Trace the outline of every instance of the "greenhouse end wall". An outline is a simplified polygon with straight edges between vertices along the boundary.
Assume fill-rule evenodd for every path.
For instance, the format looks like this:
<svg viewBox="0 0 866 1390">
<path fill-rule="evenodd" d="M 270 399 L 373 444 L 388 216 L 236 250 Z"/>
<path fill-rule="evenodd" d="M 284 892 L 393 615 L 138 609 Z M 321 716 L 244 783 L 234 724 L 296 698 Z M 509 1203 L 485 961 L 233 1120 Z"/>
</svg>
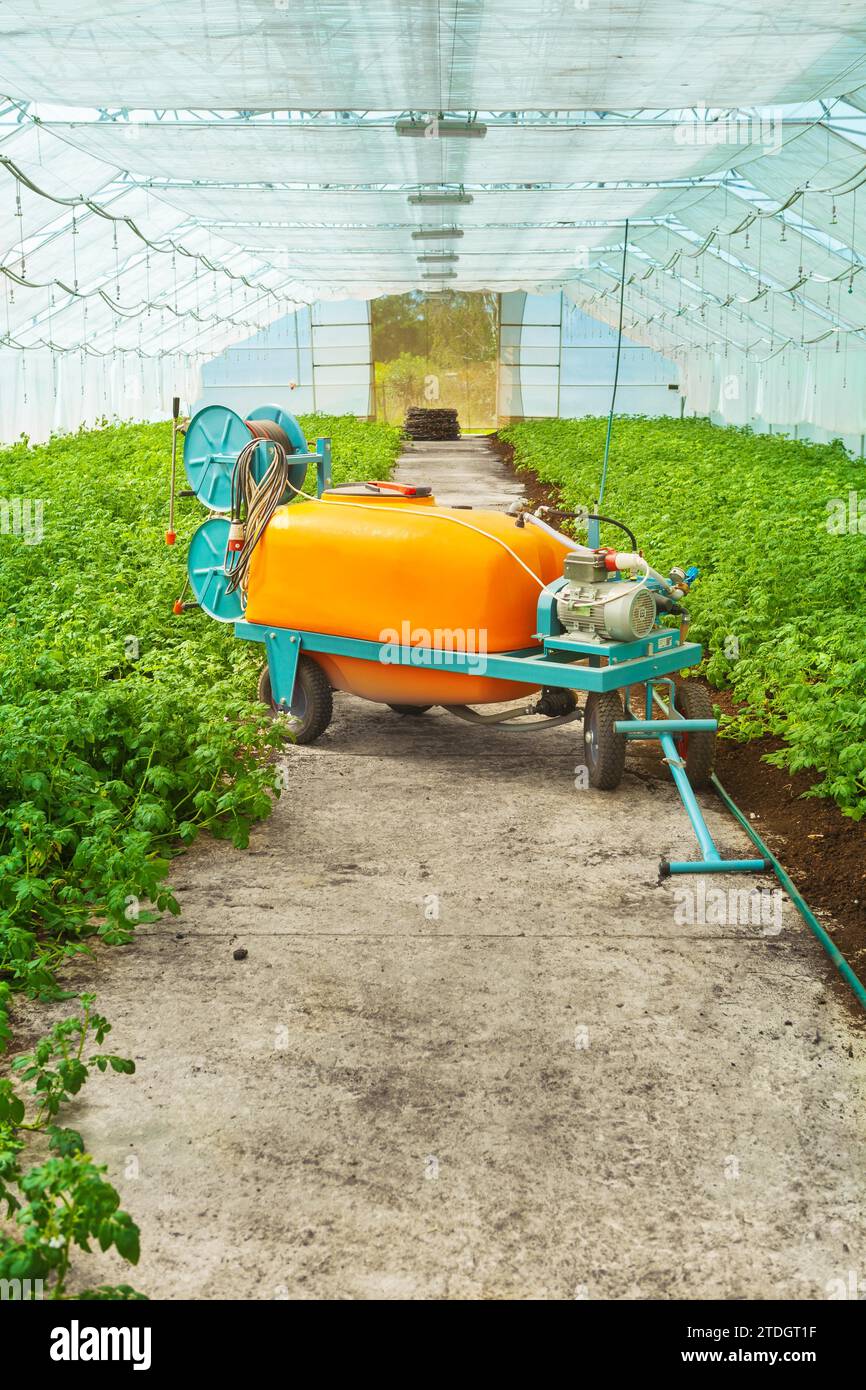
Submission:
<svg viewBox="0 0 866 1390">
<path fill-rule="evenodd" d="M 501 295 L 498 411 L 500 422 L 537 417 L 575 418 L 605 414 L 609 411 L 616 364 L 617 332 L 581 311 L 559 292 L 546 295 L 514 292 Z M 681 414 L 677 366 L 649 348 L 623 338 L 616 404 L 617 413 L 628 415 L 671 416 Z"/>
<path fill-rule="evenodd" d="M 343 413 L 367 417 L 371 414 L 370 301 L 348 300 L 321 302 L 286 315 L 246 341 L 226 349 L 202 369 L 202 393 L 194 408 L 213 403 L 225 404 L 242 415 L 264 402 L 272 402 L 295 414 L 316 412 Z"/>
<path fill-rule="evenodd" d="M 197 405 L 220 401 L 241 413 L 268 398 L 298 414 L 318 409 L 364 416 L 376 412 L 370 327 L 375 300 L 319 303 L 281 319 L 245 343 L 229 348 L 203 368 L 203 393 Z M 499 295 L 499 343 L 495 374 L 496 418 L 499 423 L 525 418 L 557 416 L 568 418 L 604 414 L 609 410 L 616 358 L 616 332 L 582 312 L 559 292 L 544 295 L 519 292 Z M 617 413 L 633 415 L 674 416 L 681 413 L 677 366 L 646 346 L 623 340 L 617 396 Z"/>
<path fill-rule="evenodd" d="M 191 356 L 167 354 L 151 359 L 124 351 L 86 360 L 78 353 L 0 351 L 0 442 L 11 443 L 25 433 L 32 442 L 106 421 L 169 419 L 172 397 L 179 396 L 183 413 L 217 401 L 242 413 L 269 401 L 297 414 L 322 411 L 370 417 L 376 413 L 370 300 L 345 300 L 303 306 L 204 363 Z M 863 457 L 866 431 L 866 350 L 834 343 L 808 352 L 791 347 L 766 360 L 731 352 L 727 355 L 701 349 L 664 356 L 635 338 L 624 335 L 615 410 L 623 415 L 704 417 L 721 426 L 732 425 L 819 442 L 840 438 L 851 455 Z M 529 418 L 598 416 L 609 411 L 616 360 L 617 327 L 586 314 L 566 293 L 538 294 L 516 291 L 499 295 L 499 342 L 495 366 L 496 422 Z"/>
</svg>

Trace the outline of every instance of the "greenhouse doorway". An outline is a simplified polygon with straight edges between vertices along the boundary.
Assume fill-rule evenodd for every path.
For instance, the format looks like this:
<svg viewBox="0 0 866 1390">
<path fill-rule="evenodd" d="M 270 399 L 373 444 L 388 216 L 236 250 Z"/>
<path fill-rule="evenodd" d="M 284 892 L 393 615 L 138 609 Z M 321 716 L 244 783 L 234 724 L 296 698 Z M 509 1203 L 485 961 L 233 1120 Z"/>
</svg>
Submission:
<svg viewBox="0 0 866 1390">
<path fill-rule="evenodd" d="M 457 409 L 462 434 L 491 431 L 497 424 L 497 369 L 499 326 L 499 297 L 496 293 L 446 290 L 429 293 L 418 291 L 375 299 L 370 306 L 376 418 L 400 425 L 409 406 Z"/>
</svg>

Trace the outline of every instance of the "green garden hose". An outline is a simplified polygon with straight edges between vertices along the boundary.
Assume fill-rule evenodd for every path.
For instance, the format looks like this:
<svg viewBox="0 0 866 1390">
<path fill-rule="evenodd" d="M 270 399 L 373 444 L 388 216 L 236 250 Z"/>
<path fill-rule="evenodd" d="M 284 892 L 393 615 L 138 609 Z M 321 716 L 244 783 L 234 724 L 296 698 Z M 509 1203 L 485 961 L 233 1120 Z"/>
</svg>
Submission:
<svg viewBox="0 0 866 1390">
<path fill-rule="evenodd" d="M 773 868 L 780 883 L 800 914 L 831 960 L 839 973 L 851 987 L 862 1006 L 866 1009 L 866 988 L 806 903 L 784 869 L 725 790 L 714 772 L 710 780 L 725 804 Z"/>
</svg>

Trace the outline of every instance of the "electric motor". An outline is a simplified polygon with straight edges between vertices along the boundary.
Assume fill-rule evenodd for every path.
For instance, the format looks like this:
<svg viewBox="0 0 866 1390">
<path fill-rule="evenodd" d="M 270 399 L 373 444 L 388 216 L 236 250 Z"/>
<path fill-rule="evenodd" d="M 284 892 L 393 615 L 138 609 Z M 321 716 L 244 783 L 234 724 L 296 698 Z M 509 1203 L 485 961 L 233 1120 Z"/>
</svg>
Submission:
<svg viewBox="0 0 866 1390">
<path fill-rule="evenodd" d="M 622 581 L 606 568 L 603 555 L 592 557 L 571 553 L 565 559 L 565 574 L 568 584 L 557 596 L 557 616 L 566 632 L 596 640 L 630 641 L 647 636 L 652 631 L 656 618 L 656 604 L 653 594 L 642 581 Z"/>
</svg>

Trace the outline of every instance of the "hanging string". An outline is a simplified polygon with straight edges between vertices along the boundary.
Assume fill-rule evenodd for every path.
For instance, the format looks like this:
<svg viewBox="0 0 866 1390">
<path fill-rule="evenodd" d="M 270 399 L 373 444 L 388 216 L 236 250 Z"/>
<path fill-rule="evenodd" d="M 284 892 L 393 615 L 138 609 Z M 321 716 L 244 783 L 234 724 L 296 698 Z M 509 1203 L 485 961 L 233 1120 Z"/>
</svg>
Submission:
<svg viewBox="0 0 866 1390">
<path fill-rule="evenodd" d="M 21 273 L 22 277 L 26 275 L 25 242 L 22 201 L 21 196 L 21 185 L 20 180 L 16 180 L 16 188 L 15 215 L 19 223 L 19 234 L 20 256 Z"/>
<path fill-rule="evenodd" d="M 69 198 L 49 193 L 35 182 L 7 156 L 0 154 L 0 167 L 16 178 L 31 192 L 57 205 L 75 209 L 84 207 L 91 213 L 113 223 L 125 224 L 133 234 L 153 251 L 162 254 L 176 253 L 199 263 L 207 269 L 224 275 L 282 303 L 298 304 L 298 298 L 284 295 L 271 288 L 255 284 L 243 275 L 234 272 L 221 262 L 212 261 L 201 253 L 194 252 L 170 238 L 165 238 L 165 244 L 153 241 L 144 234 L 131 217 L 113 214 L 92 199 L 77 195 Z M 262 259 L 261 263 L 263 271 L 281 274 L 278 267 Z"/>
<path fill-rule="evenodd" d="M 77 238 L 78 230 L 75 212 L 73 209 L 71 226 L 72 246 L 73 278 L 73 293 L 77 294 L 79 287 L 77 271 Z"/>
</svg>

